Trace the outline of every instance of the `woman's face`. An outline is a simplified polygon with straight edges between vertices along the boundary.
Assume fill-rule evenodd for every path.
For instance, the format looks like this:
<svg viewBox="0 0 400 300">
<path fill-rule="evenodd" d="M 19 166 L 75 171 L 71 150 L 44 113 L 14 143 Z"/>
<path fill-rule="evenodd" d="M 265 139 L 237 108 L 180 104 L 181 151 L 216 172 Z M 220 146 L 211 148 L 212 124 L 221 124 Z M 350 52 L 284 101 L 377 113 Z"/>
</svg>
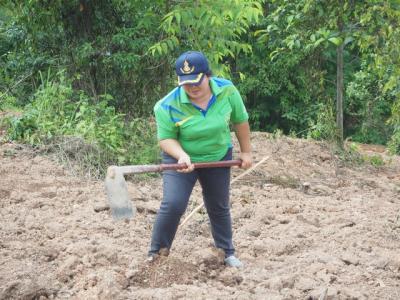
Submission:
<svg viewBox="0 0 400 300">
<path fill-rule="evenodd" d="M 209 84 L 209 78 L 205 75 L 202 81 L 198 86 L 187 84 L 183 85 L 183 87 L 185 91 L 188 95 L 191 100 L 204 100 L 204 98 L 208 98 L 210 94 L 211 90 Z"/>
</svg>

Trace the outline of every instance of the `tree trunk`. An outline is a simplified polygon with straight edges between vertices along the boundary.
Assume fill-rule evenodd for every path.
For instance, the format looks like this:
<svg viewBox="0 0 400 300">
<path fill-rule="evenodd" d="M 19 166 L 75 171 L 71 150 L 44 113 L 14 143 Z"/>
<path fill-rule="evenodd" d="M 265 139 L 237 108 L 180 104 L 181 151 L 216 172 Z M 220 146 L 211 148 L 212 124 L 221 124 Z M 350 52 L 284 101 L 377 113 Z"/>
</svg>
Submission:
<svg viewBox="0 0 400 300">
<path fill-rule="evenodd" d="M 343 149 L 343 104 L 344 84 L 343 80 L 344 76 L 344 63 L 343 59 L 344 45 L 343 41 L 337 48 L 337 71 L 336 94 L 336 117 L 337 139 L 338 145 Z M 341 10 L 338 17 L 337 22 L 338 31 L 340 36 L 343 37 L 343 30 L 344 26 L 343 21 L 343 11 Z M 343 9 L 343 1 L 338 1 Z"/>
<path fill-rule="evenodd" d="M 343 43 L 337 47 L 337 71 L 336 94 L 336 116 L 337 136 L 338 142 L 340 146 L 343 146 L 343 98 L 344 84 L 343 79 L 344 75 L 343 74 L 344 70 L 343 69 L 343 64 L 344 66 L 343 59 L 344 45 Z"/>
</svg>

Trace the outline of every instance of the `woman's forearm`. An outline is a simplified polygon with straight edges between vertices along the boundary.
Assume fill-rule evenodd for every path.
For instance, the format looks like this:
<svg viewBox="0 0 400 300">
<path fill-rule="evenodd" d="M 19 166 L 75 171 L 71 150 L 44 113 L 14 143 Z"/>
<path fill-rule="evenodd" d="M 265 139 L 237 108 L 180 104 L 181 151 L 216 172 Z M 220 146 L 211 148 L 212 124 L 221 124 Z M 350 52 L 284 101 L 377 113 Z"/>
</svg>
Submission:
<svg viewBox="0 0 400 300">
<path fill-rule="evenodd" d="M 178 163 L 185 163 L 187 167 L 188 168 L 178 170 L 178 172 L 181 172 L 186 173 L 191 172 L 194 170 L 194 166 L 191 162 L 191 158 L 190 157 L 183 149 L 178 141 L 174 139 L 166 139 L 160 141 L 159 144 L 162 150 L 168 154 L 176 159 L 177 159 Z"/>
<path fill-rule="evenodd" d="M 239 124 L 234 124 L 234 127 L 235 133 L 240 145 L 240 149 L 242 153 L 249 153 L 251 152 L 250 133 L 250 129 L 249 124 L 248 122 L 244 122 Z"/>
<path fill-rule="evenodd" d="M 158 142 L 162 150 L 171 156 L 178 160 L 183 156 L 188 156 L 186 152 L 183 149 L 178 141 L 174 139 L 165 139 Z"/>
</svg>

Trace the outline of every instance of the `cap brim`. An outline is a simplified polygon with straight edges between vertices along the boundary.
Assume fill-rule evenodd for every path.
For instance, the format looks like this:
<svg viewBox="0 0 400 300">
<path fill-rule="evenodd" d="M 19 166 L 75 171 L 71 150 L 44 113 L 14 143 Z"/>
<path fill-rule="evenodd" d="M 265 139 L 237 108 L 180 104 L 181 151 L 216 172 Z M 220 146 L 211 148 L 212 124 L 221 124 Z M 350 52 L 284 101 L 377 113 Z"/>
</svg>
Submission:
<svg viewBox="0 0 400 300">
<path fill-rule="evenodd" d="M 204 77 L 204 73 L 201 73 L 197 74 L 192 74 L 188 75 L 178 76 L 178 85 L 181 86 L 186 84 L 195 85 L 199 85 L 202 81 Z"/>
</svg>

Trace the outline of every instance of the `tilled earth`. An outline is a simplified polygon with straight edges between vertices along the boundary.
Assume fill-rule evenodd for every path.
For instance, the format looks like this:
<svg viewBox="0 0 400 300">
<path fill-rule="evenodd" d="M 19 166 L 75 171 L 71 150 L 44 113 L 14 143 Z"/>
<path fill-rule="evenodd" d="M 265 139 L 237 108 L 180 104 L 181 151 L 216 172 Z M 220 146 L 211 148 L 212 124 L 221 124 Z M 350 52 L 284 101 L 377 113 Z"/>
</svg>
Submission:
<svg viewBox="0 0 400 300">
<path fill-rule="evenodd" d="M 213 247 L 207 216 L 202 209 L 179 229 L 169 256 L 162 256 L 150 265 L 145 261 L 153 222 L 162 197 L 161 177 L 140 180 L 133 178 L 128 182 L 130 194 L 137 209 L 136 217 L 129 221 L 114 222 L 107 205 L 103 182 L 83 179 L 46 157 L 37 155 L 16 144 L 3 143 L 0 147 L 0 299 L 303 299 L 400 299 L 400 160 L 398 156 L 389 156 L 379 148 L 360 147 L 363 155 L 385 161 L 385 166 L 375 167 L 365 164 L 352 167 L 337 158 L 324 143 L 283 137 L 277 138 L 264 133 L 252 133 L 255 163 L 268 156 L 266 161 L 256 169 L 232 184 L 231 195 L 235 245 L 238 256 L 246 266 L 238 270 L 223 266 L 223 254 Z M 201 203 L 201 190 L 196 186 L 187 214 Z M 233 178 L 241 174 L 242 170 L 233 168 Z"/>
</svg>

